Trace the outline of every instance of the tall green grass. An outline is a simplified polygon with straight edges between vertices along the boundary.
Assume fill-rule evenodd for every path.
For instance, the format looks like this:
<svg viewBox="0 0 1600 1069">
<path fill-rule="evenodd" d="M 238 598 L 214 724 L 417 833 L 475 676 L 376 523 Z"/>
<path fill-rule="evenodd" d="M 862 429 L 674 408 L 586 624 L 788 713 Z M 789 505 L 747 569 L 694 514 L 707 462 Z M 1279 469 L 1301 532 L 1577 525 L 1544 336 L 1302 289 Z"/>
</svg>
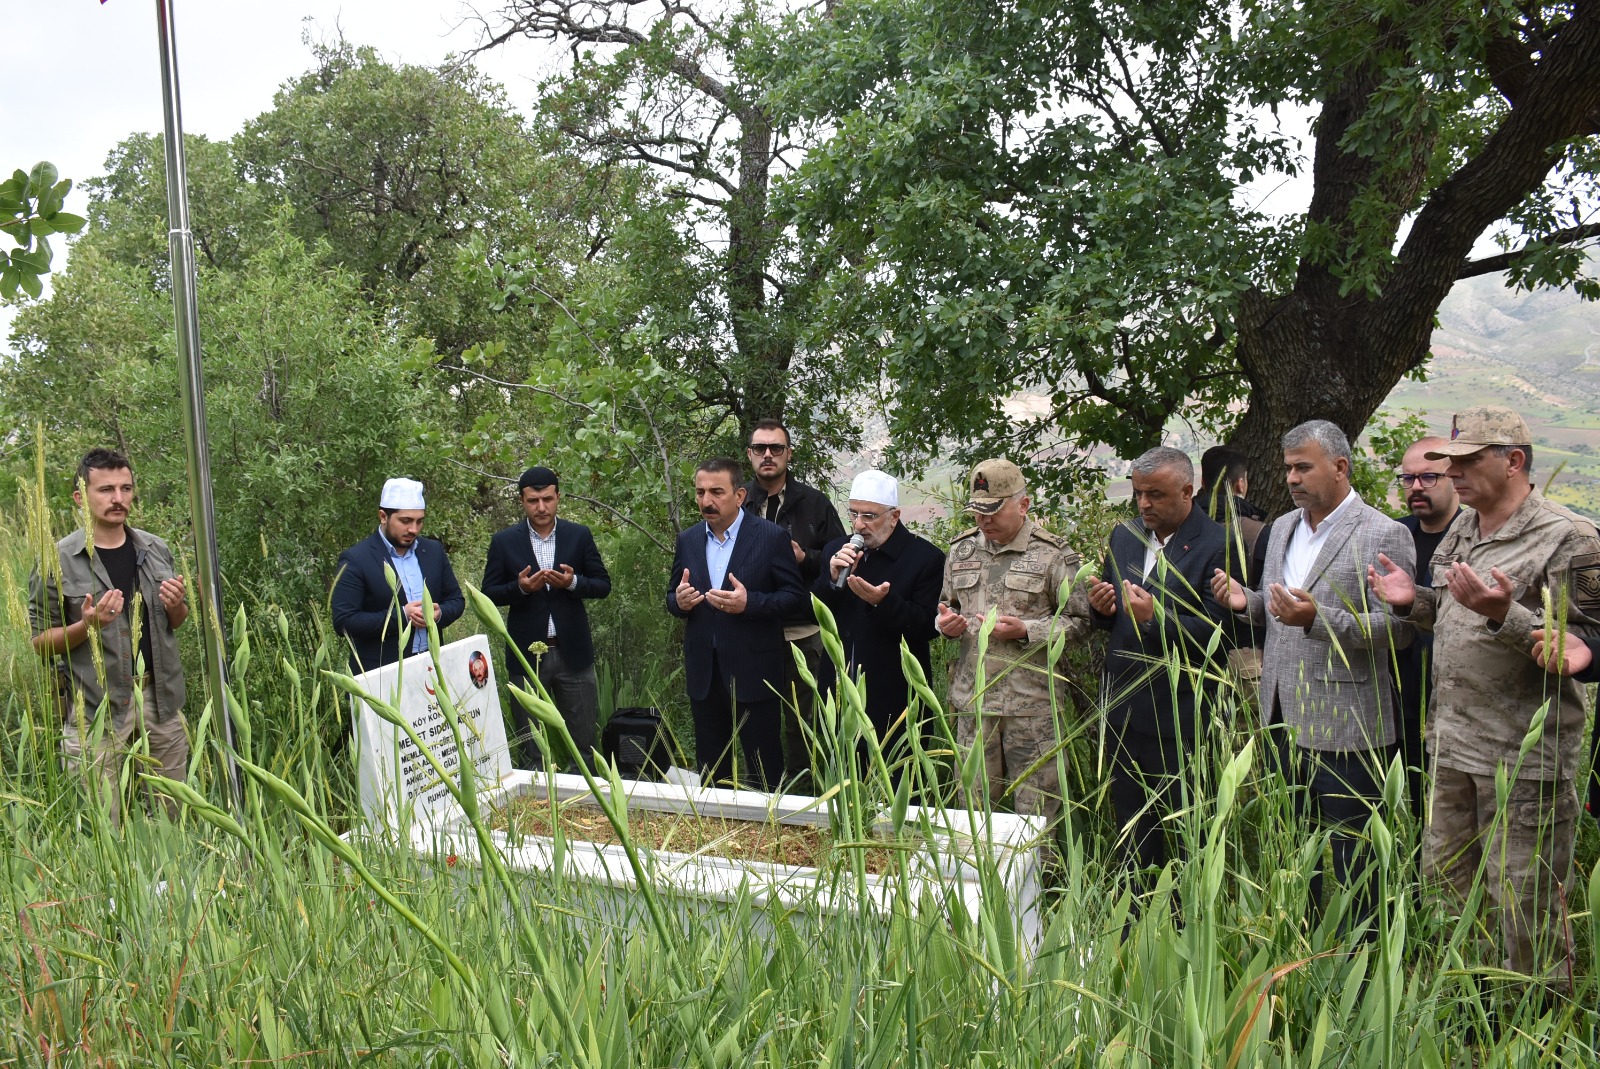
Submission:
<svg viewBox="0 0 1600 1069">
<path fill-rule="evenodd" d="M 1593 1065 L 1600 1036 L 1593 958 L 1600 876 L 1579 871 L 1567 896 L 1580 941 L 1576 991 L 1570 999 L 1519 998 L 1493 967 L 1492 930 L 1418 883 L 1416 824 L 1399 813 L 1404 782 L 1394 767 L 1367 830 L 1378 866 L 1378 937 L 1368 943 L 1348 933 L 1348 892 L 1333 886 L 1320 914 L 1306 896 L 1327 835 L 1297 822 L 1255 732 L 1235 716 L 1242 700 L 1225 687 L 1174 829 L 1191 860 L 1167 867 L 1138 900 L 1092 784 L 1065 775 L 1069 810 L 1047 899 L 1043 944 L 1031 955 L 1016 943 L 995 897 L 976 919 L 904 896 L 886 916 L 758 904 L 749 894 L 709 913 L 664 896 L 619 910 L 614 894 L 562 875 L 513 874 L 481 838 L 476 855 L 423 858 L 382 839 L 340 839 L 355 813 L 349 752 L 331 746 L 349 717 L 336 673 L 345 659 L 324 627 L 261 608 L 233 619 L 231 694 L 247 791 L 240 812 L 229 807 L 206 698 L 196 678 L 188 713 L 197 735 L 195 772 L 178 821 L 134 813 L 116 830 L 56 761 L 56 726 L 44 670 L 29 649 L 21 597 L 29 558 L 14 550 L 0 575 L 7 624 L 0 654 L 7 680 L 0 789 L 5 965 L 0 991 L 0 1065 L 155 1064 L 721 1066 L 1142 1066 Z M 910 801 L 960 809 L 984 795 L 980 768 L 952 753 L 953 726 L 938 696 L 909 661 L 913 716 L 935 727 L 858 767 L 855 746 L 865 721 L 861 692 L 848 684 L 820 705 L 816 740 L 836 831 L 863 838 L 880 812 L 915 838 Z M 1094 758 L 1096 728 L 1062 713 L 1065 741 L 1055 760 Z M 27 529 L 0 531 L 7 544 L 39 551 L 50 539 Z M 553 732 L 561 728 L 538 693 L 523 694 Z M 847 860 L 834 886 L 859 885 L 865 874 Z M 465 802 L 482 791 L 471 780 L 456 784 Z M 1200 669 L 1165 661 L 1151 672 Z"/>
</svg>

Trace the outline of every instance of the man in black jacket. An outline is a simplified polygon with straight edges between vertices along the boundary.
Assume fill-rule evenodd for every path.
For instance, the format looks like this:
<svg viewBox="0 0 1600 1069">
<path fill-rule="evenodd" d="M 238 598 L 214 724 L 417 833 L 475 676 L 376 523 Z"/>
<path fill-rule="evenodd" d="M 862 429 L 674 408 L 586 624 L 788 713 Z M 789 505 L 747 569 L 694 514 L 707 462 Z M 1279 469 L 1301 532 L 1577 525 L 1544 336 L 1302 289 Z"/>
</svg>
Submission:
<svg viewBox="0 0 1600 1069">
<path fill-rule="evenodd" d="M 1146 452 L 1133 463 L 1131 477 L 1139 518 L 1114 528 L 1099 580 L 1089 587 L 1093 625 L 1110 631 L 1103 682 L 1111 798 L 1117 822 L 1131 837 L 1131 856 L 1140 870 L 1163 865 L 1168 856 L 1162 822 L 1183 806 L 1182 786 L 1203 730 L 1201 720 L 1214 693 L 1225 649 L 1221 643 L 1208 655 L 1208 646 L 1223 624 L 1223 611 L 1209 595 L 1212 574 L 1225 566 L 1226 532 L 1193 501 L 1193 466 L 1187 454 L 1163 446 Z"/>
<path fill-rule="evenodd" d="M 755 477 L 746 485 L 744 511 L 775 523 L 788 534 L 794 558 L 806 586 L 815 582 L 823 570 L 823 546 L 846 535 L 836 509 L 824 493 L 789 476 L 789 467 L 793 454 L 791 438 L 785 426 L 775 419 L 758 420 L 751 432 L 747 452 Z M 809 754 L 800 722 L 812 723 L 811 691 L 801 682 L 792 657 L 787 662 L 783 701 L 784 777 L 793 782 L 809 771 Z M 821 682 L 826 681 L 826 665 L 816 623 L 808 618 L 785 626 L 785 638 L 804 654 L 809 671 Z"/>
<path fill-rule="evenodd" d="M 1426 436 L 1409 447 L 1403 456 L 1398 482 L 1410 514 L 1399 520 L 1411 533 L 1416 552 L 1414 579 L 1419 587 L 1432 587 L 1431 563 L 1434 554 L 1462 509 L 1453 481 L 1448 477 L 1449 459 L 1428 460 L 1425 453 L 1447 443 L 1447 439 Z M 1399 691 L 1396 726 L 1397 741 L 1406 771 L 1412 812 L 1418 821 L 1426 820 L 1424 778 L 1427 761 L 1425 749 L 1424 711 L 1431 706 L 1433 633 L 1418 632 L 1409 647 L 1396 651 L 1396 681 Z"/>
<path fill-rule="evenodd" d="M 823 550 L 830 563 L 811 588 L 834 612 L 849 669 L 863 672 L 866 682 L 866 711 L 887 754 L 904 729 L 901 713 L 907 709 L 907 685 L 901 665 L 901 643 L 903 639 L 927 676 L 931 677 L 929 642 L 934 637 L 945 556 L 935 545 L 911 533 L 900 521 L 897 480 L 882 471 L 870 470 L 854 477 L 847 506 L 853 530 L 865 543 L 860 549 L 838 537 Z"/>
<path fill-rule="evenodd" d="M 594 745 L 599 704 L 592 640 L 584 600 L 606 598 L 612 584 L 589 527 L 559 519 L 559 478 L 551 469 L 539 465 L 523 473 L 517 488 L 526 519 L 494 534 L 488 551 L 482 589 L 495 604 L 511 607 L 506 624 L 511 643 L 528 659 L 561 714 L 577 748 L 576 759 L 587 763 Z M 532 739 L 533 720 L 528 712 L 513 698 L 511 706 L 522 768 L 540 768 L 541 757 Z M 507 648 L 507 675 L 512 684 L 526 683 L 526 675 L 514 649 Z"/>
</svg>

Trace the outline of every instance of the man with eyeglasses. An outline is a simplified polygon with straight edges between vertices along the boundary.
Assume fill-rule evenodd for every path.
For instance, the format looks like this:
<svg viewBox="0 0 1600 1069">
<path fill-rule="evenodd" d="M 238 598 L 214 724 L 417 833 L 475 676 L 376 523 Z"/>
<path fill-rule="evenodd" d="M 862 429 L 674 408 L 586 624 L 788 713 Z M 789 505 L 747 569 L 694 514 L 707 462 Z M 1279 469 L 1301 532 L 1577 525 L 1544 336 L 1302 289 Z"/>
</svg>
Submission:
<svg viewBox="0 0 1600 1069">
<path fill-rule="evenodd" d="M 1410 514 L 1399 520 L 1412 534 L 1416 552 L 1414 581 L 1423 588 L 1432 587 L 1431 563 L 1434 552 L 1462 509 L 1454 483 L 1448 476 L 1448 459 L 1428 460 L 1427 453 L 1448 441 L 1432 435 L 1414 442 L 1404 454 L 1396 481 Z M 1397 653 L 1397 682 L 1400 694 L 1400 715 L 1397 725 L 1397 741 L 1407 773 L 1411 809 L 1418 820 L 1424 817 L 1424 770 L 1426 766 L 1423 717 L 1425 709 L 1431 703 L 1433 642 L 1432 632 L 1418 631 L 1411 646 Z"/>
<path fill-rule="evenodd" d="M 746 451 L 754 476 L 745 487 L 744 512 L 777 524 L 788 533 L 794 558 L 806 586 L 816 581 L 823 570 L 823 548 L 831 541 L 844 538 L 846 533 L 834 506 L 825 494 L 789 475 L 793 443 L 785 425 L 776 419 L 762 419 L 753 426 Z M 792 656 L 785 661 L 788 675 L 783 686 L 784 779 L 795 782 L 810 771 L 809 751 L 800 725 L 803 718 L 809 724 L 812 716 L 812 691 L 800 681 Z M 785 638 L 804 655 L 808 668 L 820 683 L 826 665 L 816 623 L 810 619 L 808 608 L 806 622 L 790 623 L 784 628 Z"/>
<path fill-rule="evenodd" d="M 869 470 L 855 476 L 849 491 L 848 514 L 854 533 L 864 541 L 860 549 L 838 537 L 823 549 L 829 563 L 811 589 L 834 613 L 848 666 L 866 677 L 866 710 L 887 756 L 906 727 L 902 714 L 907 710 L 907 686 L 901 664 L 902 639 L 927 676 L 931 672 L 930 641 L 937 634 L 934 625 L 939 599 L 945 556 L 935 545 L 912 533 L 901 523 L 897 480 L 883 471 Z"/>
</svg>

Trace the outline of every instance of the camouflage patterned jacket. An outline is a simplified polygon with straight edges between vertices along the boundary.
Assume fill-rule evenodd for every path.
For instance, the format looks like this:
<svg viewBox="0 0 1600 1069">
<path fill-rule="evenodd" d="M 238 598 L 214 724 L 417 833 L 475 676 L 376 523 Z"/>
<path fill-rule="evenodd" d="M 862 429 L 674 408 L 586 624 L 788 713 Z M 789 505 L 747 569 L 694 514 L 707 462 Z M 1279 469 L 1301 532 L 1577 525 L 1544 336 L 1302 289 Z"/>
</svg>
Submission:
<svg viewBox="0 0 1600 1069">
<path fill-rule="evenodd" d="M 1049 639 L 1064 635 L 1069 643 L 1088 634 L 1092 621 L 1086 590 L 1076 580 L 1081 558 L 1058 536 L 1027 520 L 1012 542 L 992 546 L 975 527 L 954 539 L 945 563 L 941 600 L 953 610 L 980 622 L 992 608 L 1000 615 L 1014 615 L 1026 623 L 1027 641 L 989 639 L 985 661 L 985 692 L 979 698 L 986 715 L 1013 716 L 1050 714 L 1053 682 L 1057 709 L 1070 705 L 1063 678 L 1047 664 Z M 969 715 L 974 709 L 978 637 L 978 626 L 972 626 L 960 639 L 960 654 L 951 669 L 949 699 L 956 712 Z M 1061 594 L 1064 583 L 1071 586 L 1064 605 Z"/>
<path fill-rule="evenodd" d="M 1581 776 L 1585 712 L 1582 686 L 1574 680 L 1551 677 L 1531 659 L 1532 630 L 1546 626 L 1543 598 L 1547 591 L 1557 612 L 1567 602 L 1566 623 L 1573 633 L 1600 638 L 1600 542 L 1594 524 L 1545 499 L 1536 488 L 1498 531 L 1487 537 L 1480 535 L 1477 511 L 1466 509 L 1451 526 L 1431 559 L 1432 588 L 1420 590 L 1408 616 L 1420 627 L 1434 632 L 1433 695 L 1428 732 L 1429 750 L 1446 766 L 1475 774 L 1493 775 L 1499 763 L 1513 766 L 1534 715 L 1547 700 L 1550 704 L 1541 741 L 1523 759 L 1518 779 L 1563 780 Z M 1505 620 L 1499 627 L 1453 600 L 1446 585 L 1446 569 L 1456 561 L 1465 562 L 1492 587 L 1491 568 L 1498 568 L 1513 580 L 1516 589 Z"/>
</svg>

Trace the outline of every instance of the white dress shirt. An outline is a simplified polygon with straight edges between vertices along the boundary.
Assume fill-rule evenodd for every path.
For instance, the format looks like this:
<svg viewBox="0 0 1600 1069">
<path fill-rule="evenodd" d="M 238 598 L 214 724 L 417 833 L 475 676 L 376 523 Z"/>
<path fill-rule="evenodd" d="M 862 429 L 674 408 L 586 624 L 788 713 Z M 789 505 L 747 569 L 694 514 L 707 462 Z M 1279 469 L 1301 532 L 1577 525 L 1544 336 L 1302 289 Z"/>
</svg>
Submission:
<svg viewBox="0 0 1600 1069">
<path fill-rule="evenodd" d="M 1337 519 L 1362 499 L 1352 487 L 1341 503 L 1321 521 L 1313 532 L 1306 511 L 1302 508 L 1299 522 L 1292 531 L 1285 555 L 1282 584 L 1290 589 L 1303 588 L 1311 578 L 1310 573 Z"/>
</svg>

